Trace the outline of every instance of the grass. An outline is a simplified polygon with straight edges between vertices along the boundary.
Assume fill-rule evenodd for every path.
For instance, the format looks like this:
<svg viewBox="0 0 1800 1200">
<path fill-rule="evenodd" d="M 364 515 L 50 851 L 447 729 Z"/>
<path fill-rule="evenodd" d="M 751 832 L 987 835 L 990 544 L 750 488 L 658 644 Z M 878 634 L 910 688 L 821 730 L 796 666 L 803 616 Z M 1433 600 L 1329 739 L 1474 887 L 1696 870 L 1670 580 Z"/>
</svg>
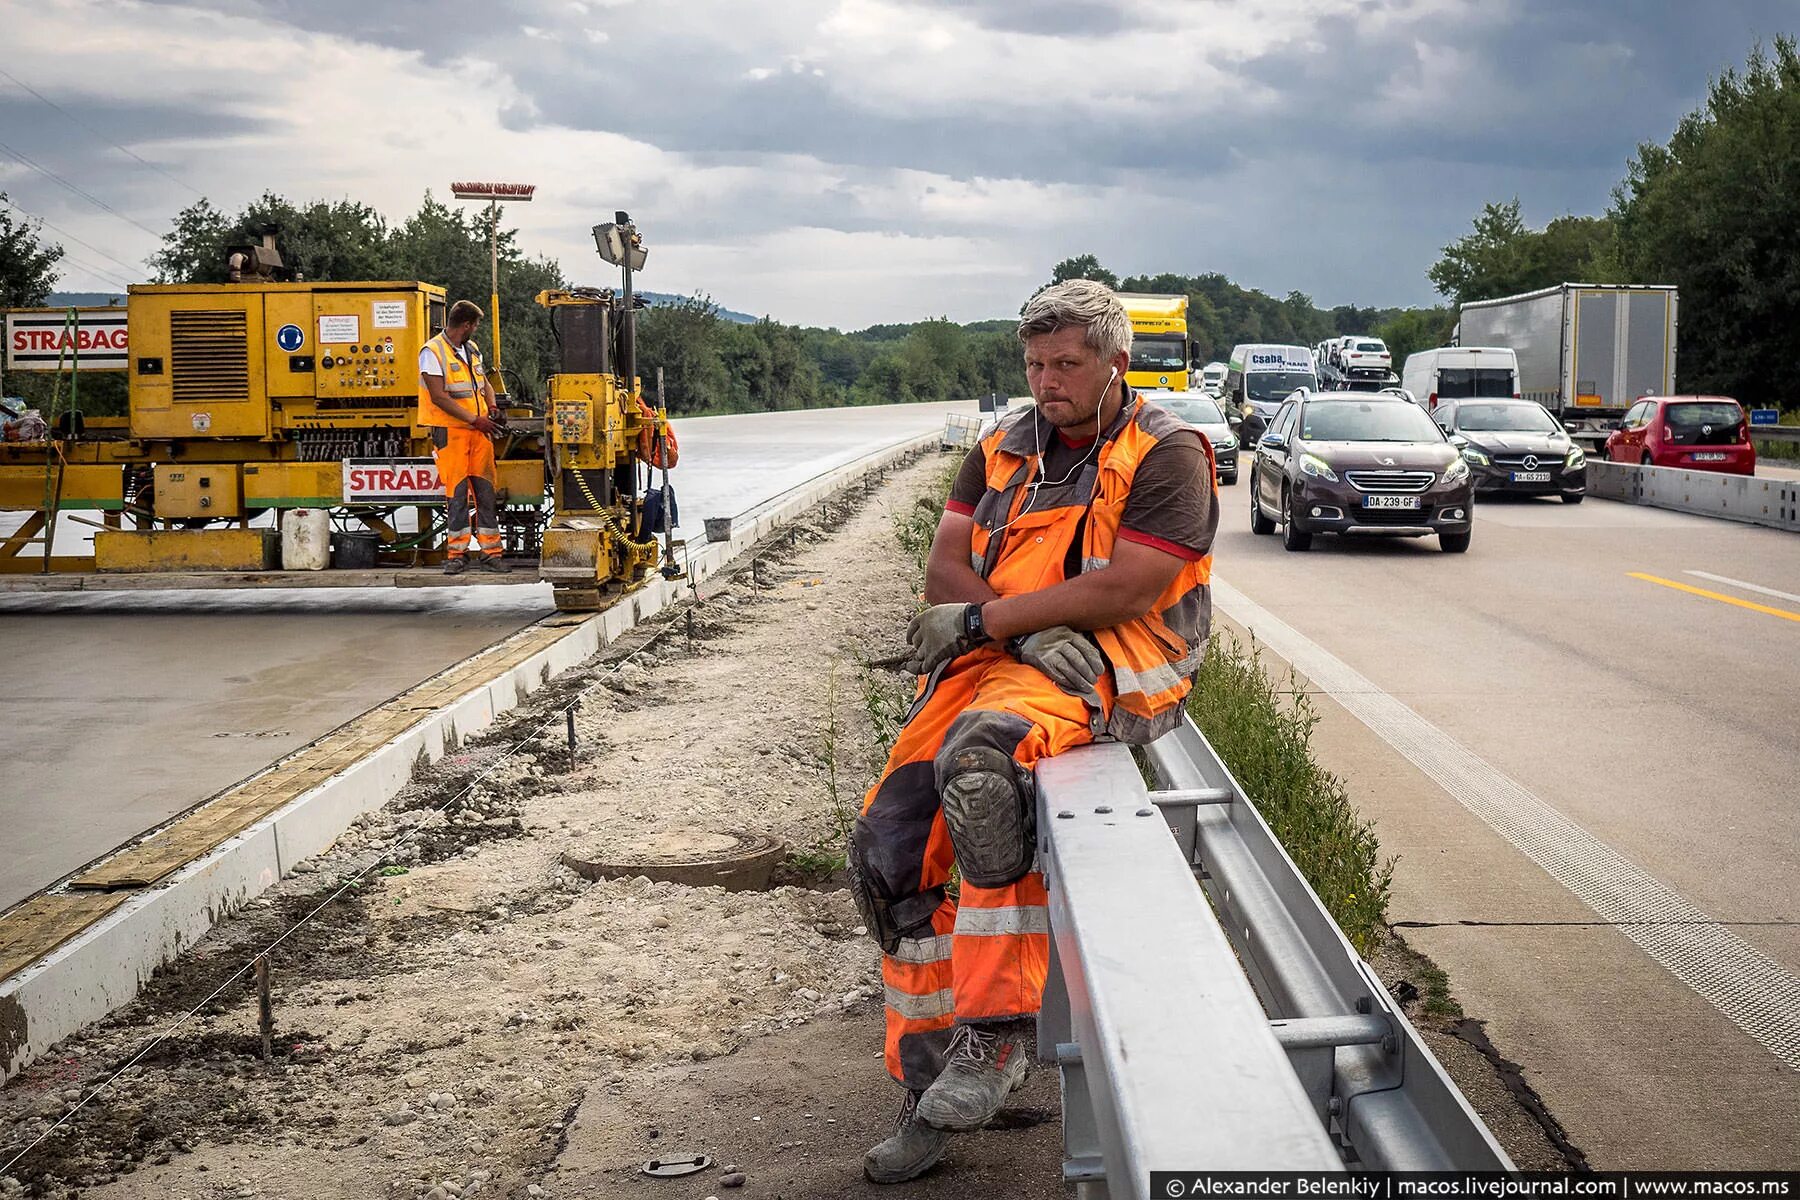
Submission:
<svg viewBox="0 0 1800 1200">
<path fill-rule="evenodd" d="M 1296 687 L 1290 674 L 1284 687 L 1271 677 L 1254 642 L 1248 648 L 1234 635 L 1214 635 L 1188 706 L 1193 718 L 1249 796 L 1345 934 L 1360 953 L 1369 954 L 1385 932 L 1394 860 L 1383 860 L 1373 826 L 1358 816 L 1340 779 L 1320 767 L 1311 754 L 1310 740 L 1319 717 L 1308 696 Z"/>
</svg>

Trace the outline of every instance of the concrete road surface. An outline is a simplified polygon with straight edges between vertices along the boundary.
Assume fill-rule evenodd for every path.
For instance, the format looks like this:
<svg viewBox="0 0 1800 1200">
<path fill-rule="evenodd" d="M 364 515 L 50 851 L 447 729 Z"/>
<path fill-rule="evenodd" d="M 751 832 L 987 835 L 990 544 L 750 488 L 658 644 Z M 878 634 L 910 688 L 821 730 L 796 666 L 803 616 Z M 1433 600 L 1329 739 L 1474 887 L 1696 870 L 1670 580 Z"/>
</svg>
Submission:
<svg viewBox="0 0 1800 1200">
<path fill-rule="evenodd" d="M 4 648 L 6 686 L 0 694 L 0 911 L 375 705 L 553 611 L 548 585 L 508 588 L 55 594 L 0 596 L 0 648 Z M 890 406 L 678 420 L 682 458 L 673 476 L 684 520 L 681 532 L 700 540 L 703 516 L 736 515 L 824 471 L 905 438 L 942 427 L 945 410 L 974 412 L 971 404 Z"/>
<path fill-rule="evenodd" d="M 1457 557 L 1421 541 L 1317 539 L 1307 554 L 1248 532 L 1248 486 L 1223 489 L 1217 608 L 1295 664 L 1321 691 L 1318 748 L 1399 860 L 1391 918 L 1450 973 L 1454 988 L 1598 1167 L 1800 1167 L 1800 714 L 1800 537 L 1613 502 L 1481 501 L 1471 551 Z"/>
</svg>

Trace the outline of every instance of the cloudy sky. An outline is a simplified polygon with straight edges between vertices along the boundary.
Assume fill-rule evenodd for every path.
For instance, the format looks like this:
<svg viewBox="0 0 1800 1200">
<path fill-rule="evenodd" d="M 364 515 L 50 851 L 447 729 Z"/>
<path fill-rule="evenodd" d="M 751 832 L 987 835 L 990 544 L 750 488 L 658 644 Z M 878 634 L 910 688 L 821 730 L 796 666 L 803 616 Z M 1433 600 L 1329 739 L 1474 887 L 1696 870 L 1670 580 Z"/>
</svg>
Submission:
<svg viewBox="0 0 1800 1200">
<path fill-rule="evenodd" d="M 460 177 L 536 182 L 537 200 L 511 209 L 528 250 L 557 257 L 576 281 L 605 282 L 586 230 L 621 207 L 633 212 L 652 250 L 644 287 L 708 292 L 728 307 L 843 328 L 943 313 L 962 321 L 1010 314 L 1059 258 L 1090 250 L 1119 273 L 1216 271 L 1276 294 L 1299 288 L 1323 304 L 1430 302 L 1424 271 L 1485 200 L 1521 196 L 1529 220 L 1600 211 L 1637 142 L 1662 138 L 1703 97 L 1709 75 L 1743 60 L 1753 43 L 1800 28 L 1794 0 L 695 0 L 0 0 L 0 186 L 69 250 L 64 288 L 113 290 L 147 276 L 142 264 L 175 212 L 202 194 L 230 212 L 261 191 L 366 201 L 397 220 Z"/>
</svg>

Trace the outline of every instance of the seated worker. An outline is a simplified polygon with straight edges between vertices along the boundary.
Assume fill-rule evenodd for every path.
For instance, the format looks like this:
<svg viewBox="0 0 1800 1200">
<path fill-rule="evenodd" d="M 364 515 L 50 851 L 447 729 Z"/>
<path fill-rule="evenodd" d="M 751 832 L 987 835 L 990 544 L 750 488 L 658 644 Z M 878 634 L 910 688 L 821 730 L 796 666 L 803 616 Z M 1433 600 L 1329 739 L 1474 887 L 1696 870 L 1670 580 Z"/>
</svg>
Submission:
<svg viewBox="0 0 1800 1200">
<path fill-rule="evenodd" d="M 1213 453 L 1199 433 L 1124 384 L 1133 333 L 1122 302 L 1103 284 L 1078 279 L 1051 286 L 1027 303 L 1018 331 L 1035 406 L 1008 417 L 964 460 L 928 557 L 925 608 L 908 628 L 919 680 L 917 699 L 850 836 L 847 864 L 859 910 L 885 956 L 887 1069 L 907 1091 L 895 1132 L 865 1155 L 865 1174 L 877 1183 L 916 1178 L 941 1158 L 950 1132 L 978 1130 L 1024 1080 L 1049 960 L 1047 894 L 1035 860 L 1034 765 L 1039 759 L 1102 738 L 1148 743 L 1177 724 L 1210 633 L 1210 551 L 1217 522 Z M 947 890 L 953 866 L 961 872 L 957 896 Z"/>
</svg>

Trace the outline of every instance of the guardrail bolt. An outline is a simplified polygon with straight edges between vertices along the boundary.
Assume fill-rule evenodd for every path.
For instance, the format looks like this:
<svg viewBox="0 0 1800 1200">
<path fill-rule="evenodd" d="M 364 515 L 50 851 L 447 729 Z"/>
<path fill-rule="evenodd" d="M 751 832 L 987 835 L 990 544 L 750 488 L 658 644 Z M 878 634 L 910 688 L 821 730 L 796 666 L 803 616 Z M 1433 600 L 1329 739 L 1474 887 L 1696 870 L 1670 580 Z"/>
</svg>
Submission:
<svg viewBox="0 0 1800 1200">
<path fill-rule="evenodd" d="M 1357 1013 L 1367 1015 L 1372 1011 L 1372 1002 L 1370 997 L 1366 996 L 1359 996 L 1355 1002 L 1355 1008 Z"/>
<path fill-rule="evenodd" d="M 1102 805 L 1095 807 L 1094 812 L 1097 814 L 1109 814 L 1114 810 L 1109 806 Z"/>
<path fill-rule="evenodd" d="M 1381 1048 L 1386 1055 L 1394 1055 L 1398 1050 L 1398 1041 L 1392 1033 L 1383 1036 L 1380 1043 Z"/>
<path fill-rule="evenodd" d="M 1135 816 L 1144 817 L 1154 815 L 1154 808 L 1141 808 L 1135 811 Z"/>
<path fill-rule="evenodd" d="M 1074 815 L 1071 810 L 1060 810 L 1057 814 L 1058 819 L 1071 819 Z"/>
</svg>

